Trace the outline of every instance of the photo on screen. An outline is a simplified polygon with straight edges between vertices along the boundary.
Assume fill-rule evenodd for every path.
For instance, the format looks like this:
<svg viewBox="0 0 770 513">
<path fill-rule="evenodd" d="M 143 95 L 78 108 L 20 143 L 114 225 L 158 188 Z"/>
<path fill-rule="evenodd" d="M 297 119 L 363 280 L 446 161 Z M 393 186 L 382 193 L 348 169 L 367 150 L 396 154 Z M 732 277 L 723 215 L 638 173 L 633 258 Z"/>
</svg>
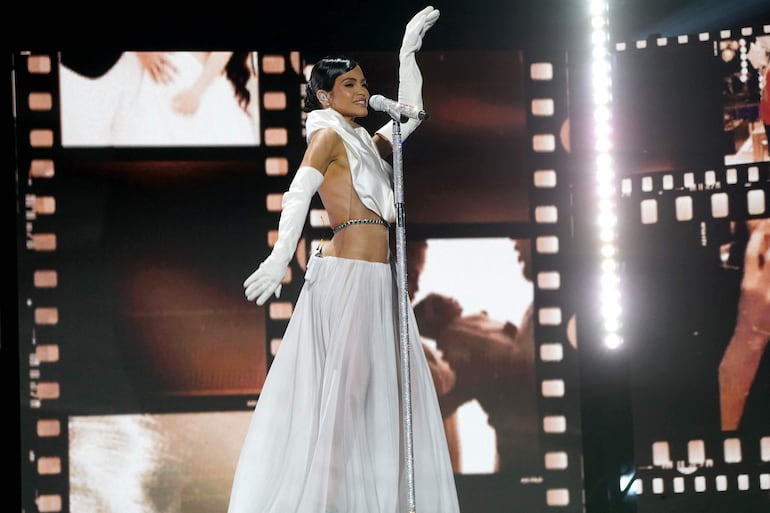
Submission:
<svg viewBox="0 0 770 513">
<path fill-rule="evenodd" d="M 770 334 L 762 324 L 770 319 L 765 300 L 770 286 L 764 259 L 770 245 L 770 218 L 755 218 L 750 220 L 728 219 L 705 221 L 701 223 L 663 222 L 640 227 L 626 249 L 624 287 L 635 292 L 628 295 L 626 308 L 635 314 L 628 319 L 625 350 L 629 352 L 635 450 L 640 468 L 662 468 L 677 461 L 692 462 L 691 442 L 700 440 L 705 447 L 701 466 L 723 465 L 731 459 L 723 440 L 732 437 L 743 442 L 742 457 L 732 463 L 760 461 L 760 438 L 768 436 L 767 405 L 770 398 L 770 353 L 766 348 Z M 670 449 L 668 460 L 655 455 L 654 446 L 665 442 Z"/>
<path fill-rule="evenodd" d="M 71 50 L 58 53 L 60 102 L 61 143 L 63 147 L 131 147 L 256 146 L 261 144 L 258 58 L 256 52 L 232 51 L 130 51 L 114 52 L 95 50 L 86 51 Z"/>
<path fill-rule="evenodd" d="M 533 280 L 541 255 L 533 253 L 533 240 L 524 235 L 514 237 L 500 235 L 487 237 L 433 237 L 407 240 L 407 287 L 439 400 L 462 511 L 505 512 L 514 504 L 532 511 L 544 511 L 544 491 L 552 485 L 544 465 L 544 455 L 548 449 L 542 438 L 543 406 L 540 400 L 541 360 L 538 355 L 537 327 L 541 321 L 538 317 L 537 293 Z M 574 454 L 581 454 L 579 434 L 569 427 L 560 449 Z M 574 360 L 576 347 L 571 341 L 563 345 L 562 360 Z M 570 373 L 565 369 L 563 379 L 569 381 Z"/>
<path fill-rule="evenodd" d="M 613 104 L 614 136 L 620 171 L 624 176 L 660 171 L 678 170 L 685 171 L 769 161 L 767 124 L 762 119 L 760 104 L 762 98 L 767 98 L 767 74 L 770 69 L 770 35 L 744 35 L 734 29 L 728 38 L 713 37 L 702 41 L 693 36 L 680 41 L 676 38 L 667 38 L 667 44 L 661 44 L 653 37 L 642 48 L 629 43 L 614 55 Z"/>
<path fill-rule="evenodd" d="M 625 176 L 660 171 L 702 169 L 722 164 L 725 155 L 732 152 L 732 137 L 725 129 L 722 90 L 722 68 L 710 45 L 696 42 L 679 45 L 656 46 L 653 41 L 645 48 L 632 47 L 615 53 L 613 68 L 613 146 L 615 150 L 619 174 Z"/>
<path fill-rule="evenodd" d="M 531 266 L 530 254 L 521 248 L 529 240 L 500 237 L 467 239 L 434 239 L 410 241 L 407 247 L 408 285 L 417 322 L 436 387 L 448 437 L 454 472 L 464 474 L 484 474 L 503 472 L 527 475 L 535 470 L 539 460 L 537 395 L 535 383 L 535 346 L 532 315 L 533 287 L 525 268 Z"/>
<path fill-rule="evenodd" d="M 770 134 L 770 105 L 770 92 L 767 84 L 770 71 L 770 34 L 736 39 L 726 39 L 718 42 L 718 58 L 722 64 L 724 120 L 726 132 L 732 134 L 733 145 L 724 160 L 724 165 L 734 165 L 765 161 L 770 161 L 770 152 L 768 145 Z M 763 120 L 762 103 L 766 103 L 764 110 L 768 112 Z"/>
<path fill-rule="evenodd" d="M 60 281 L 56 291 L 60 314 L 55 337 L 67 353 L 62 375 L 64 398 L 74 411 L 151 411 L 172 406 L 175 400 L 194 397 L 255 396 L 260 392 L 266 370 L 266 346 L 263 310 L 244 298 L 242 283 L 265 246 L 264 205 L 258 198 L 262 179 L 251 160 L 207 161 L 62 161 L 58 166 L 56 267 Z"/>
<path fill-rule="evenodd" d="M 250 420 L 250 413 L 245 411 L 184 413 L 71 416 L 68 421 L 69 511 L 97 511 L 105 513 L 135 512 L 192 513 L 206 513 L 214 511 L 226 511 L 236 463 Z"/>
</svg>

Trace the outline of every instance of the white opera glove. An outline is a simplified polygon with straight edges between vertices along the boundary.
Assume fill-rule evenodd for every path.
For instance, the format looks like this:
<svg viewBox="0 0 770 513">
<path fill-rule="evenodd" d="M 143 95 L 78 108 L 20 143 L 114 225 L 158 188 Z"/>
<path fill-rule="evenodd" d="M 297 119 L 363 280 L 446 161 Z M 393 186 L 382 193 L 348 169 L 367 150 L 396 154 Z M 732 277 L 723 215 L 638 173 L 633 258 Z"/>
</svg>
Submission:
<svg viewBox="0 0 770 513">
<path fill-rule="evenodd" d="M 246 298 L 250 301 L 256 300 L 257 305 L 263 305 L 274 292 L 276 297 L 280 297 L 281 283 L 286 273 L 290 262 L 294 254 L 305 224 L 311 200 L 324 178 L 321 172 L 310 166 L 302 166 L 297 171 L 288 191 L 283 194 L 282 207 L 278 228 L 278 238 L 270 254 L 244 282 Z"/>
<path fill-rule="evenodd" d="M 435 23 L 439 17 L 440 11 L 428 6 L 415 15 L 406 26 L 399 54 L 399 73 L 398 102 L 423 109 L 422 90 L 423 78 L 416 61 L 416 52 L 421 48 L 424 35 Z M 409 118 L 406 122 L 401 122 L 401 140 L 404 141 L 423 121 Z M 375 132 L 387 139 L 393 145 L 393 121 L 390 121 Z"/>
</svg>

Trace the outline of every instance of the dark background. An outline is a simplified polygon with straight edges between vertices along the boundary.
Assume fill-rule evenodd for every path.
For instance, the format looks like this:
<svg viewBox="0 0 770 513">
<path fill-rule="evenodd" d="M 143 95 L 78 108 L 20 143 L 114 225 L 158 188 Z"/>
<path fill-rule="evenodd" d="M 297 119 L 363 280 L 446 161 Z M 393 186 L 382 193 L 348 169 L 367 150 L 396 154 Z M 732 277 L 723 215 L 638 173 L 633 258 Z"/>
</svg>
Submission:
<svg viewBox="0 0 770 513">
<path fill-rule="evenodd" d="M 7 19 L 13 30 L 9 37 L 11 48 L 23 49 L 52 43 L 95 50 L 134 44 L 136 49 L 169 46 L 188 47 L 197 43 L 227 48 L 241 45 L 262 50 L 296 48 L 300 50 L 356 48 L 371 50 L 397 50 L 405 23 L 424 6 L 432 5 L 441 11 L 441 19 L 425 42 L 426 48 L 461 49 L 517 49 L 524 45 L 548 45 L 565 46 L 564 34 L 587 30 L 588 1 L 579 0 L 516 0 L 436 1 L 396 0 L 378 3 L 339 1 L 219 3 L 198 8 L 187 6 L 165 12 L 158 4 L 135 3 L 97 8 L 69 3 L 61 6 L 42 8 L 31 2 L 15 6 L 16 13 Z M 651 34 L 674 35 L 695 33 L 753 22 L 770 10 L 765 0 L 742 0 L 736 3 L 713 0 L 616 0 L 609 2 L 613 39 L 621 41 L 647 38 Z"/>
</svg>

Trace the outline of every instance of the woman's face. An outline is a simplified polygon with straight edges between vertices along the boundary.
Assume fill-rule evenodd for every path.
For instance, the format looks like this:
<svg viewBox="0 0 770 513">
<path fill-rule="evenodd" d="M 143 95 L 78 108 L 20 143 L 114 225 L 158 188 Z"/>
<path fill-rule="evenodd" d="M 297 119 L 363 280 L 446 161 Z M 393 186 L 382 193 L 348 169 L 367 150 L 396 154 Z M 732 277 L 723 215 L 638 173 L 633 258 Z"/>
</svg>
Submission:
<svg viewBox="0 0 770 513">
<path fill-rule="evenodd" d="M 368 107 L 369 93 L 366 80 L 359 65 L 336 78 L 333 88 L 329 93 L 328 98 L 328 106 L 332 108 L 349 120 L 359 117 L 365 117 L 368 113 Z"/>
</svg>

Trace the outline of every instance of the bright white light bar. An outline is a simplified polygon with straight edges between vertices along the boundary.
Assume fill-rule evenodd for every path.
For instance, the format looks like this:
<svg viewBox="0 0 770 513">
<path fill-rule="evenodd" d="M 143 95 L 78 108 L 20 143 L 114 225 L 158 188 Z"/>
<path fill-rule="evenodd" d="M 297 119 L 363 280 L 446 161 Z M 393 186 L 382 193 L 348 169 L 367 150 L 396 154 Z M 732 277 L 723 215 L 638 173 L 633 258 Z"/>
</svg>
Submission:
<svg viewBox="0 0 770 513">
<path fill-rule="evenodd" d="M 593 118 L 594 148 L 596 155 L 595 175 L 597 182 L 598 209 L 596 213 L 597 235 L 597 252 L 601 262 L 602 275 L 599 283 L 600 287 L 598 311 L 602 311 L 604 331 L 603 336 L 606 347 L 613 349 L 622 345 L 621 298 L 619 286 L 616 239 L 617 241 L 616 190 L 612 154 L 612 94 L 611 63 L 609 57 L 609 33 L 608 0 L 587 0 L 591 18 L 591 37 L 592 51 L 591 75 L 593 96 Z"/>
</svg>

